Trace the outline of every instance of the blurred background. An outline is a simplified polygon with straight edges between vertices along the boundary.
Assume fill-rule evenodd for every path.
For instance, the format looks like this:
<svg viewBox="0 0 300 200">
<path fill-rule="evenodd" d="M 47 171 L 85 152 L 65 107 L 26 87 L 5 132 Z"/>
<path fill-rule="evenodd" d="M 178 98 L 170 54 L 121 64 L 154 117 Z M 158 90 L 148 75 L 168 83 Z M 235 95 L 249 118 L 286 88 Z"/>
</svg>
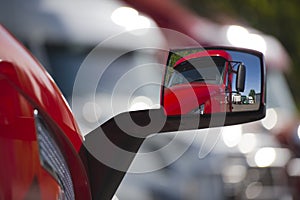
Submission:
<svg viewBox="0 0 300 200">
<path fill-rule="evenodd" d="M 147 138 L 139 153 L 157 152 L 147 159 L 136 159 L 131 167 L 137 173 L 130 173 L 126 175 L 116 194 L 120 200 L 140 199 L 144 200 L 229 199 L 271 199 L 286 200 L 299 199 L 300 191 L 300 134 L 297 105 L 300 106 L 299 74 L 300 40 L 300 2 L 295 0 L 285 1 L 263 1 L 253 0 L 239 1 L 167 0 L 163 1 L 155 0 L 136 1 L 132 0 L 117 1 L 113 0 L 0 0 L 0 22 L 21 41 L 37 58 L 53 77 L 71 105 L 83 134 L 87 133 L 117 112 L 157 106 L 159 102 L 159 93 L 156 88 L 162 73 L 157 67 L 136 68 L 151 63 L 163 64 L 163 56 L 154 50 L 145 50 L 131 51 L 137 47 L 177 47 L 189 45 L 184 40 L 179 41 L 162 31 L 146 31 L 136 34 L 125 34 L 125 40 L 111 39 L 99 48 L 94 49 L 99 43 L 128 31 L 161 27 L 172 29 L 181 32 L 197 41 L 202 45 L 221 45 L 251 48 L 265 53 L 267 68 L 267 117 L 261 121 L 214 130 L 210 133 L 217 142 L 211 151 L 211 143 L 206 143 L 205 130 L 190 132 L 177 137 L 174 132 Z M 89 72 L 97 74 L 99 69 L 103 69 L 103 75 L 96 88 L 95 102 L 91 100 L 93 93 L 89 90 L 91 79 L 90 75 L 83 76 L 84 82 L 73 91 L 77 72 L 83 63 L 88 65 Z M 130 75 L 114 95 L 114 87 L 123 74 L 130 71 Z M 128 94 L 129 89 L 144 82 L 154 83 Z M 158 170 L 150 170 L 146 173 L 138 173 L 144 169 L 154 169 L 163 163 L 167 166 Z M 104 61 L 112 57 L 117 57 L 107 69 Z M 182 153 L 178 159 L 168 166 L 169 158 Z M 93 49 L 91 62 L 85 63 L 85 59 Z M 172 141 L 172 146 L 166 151 L 160 150 Z M 210 152 L 207 156 L 202 156 L 201 151 Z"/>
<path fill-rule="evenodd" d="M 292 60 L 291 67 L 285 76 L 287 76 L 287 80 L 290 86 L 298 108 L 299 110 L 300 95 L 299 84 L 297 80 L 299 75 L 300 66 L 299 62 L 300 48 L 299 50 L 300 37 L 298 35 L 300 31 L 299 27 L 300 17 L 298 10 L 299 10 L 300 6 L 299 2 L 295 0 L 284 2 L 279 0 L 273 1 L 266 1 L 260 2 L 255 0 L 253 1 L 249 0 L 241 2 L 233 2 L 229 0 L 223 1 L 211 1 L 207 2 L 205 1 L 187 0 L 183 2 L 192 10 L 202 16 L 204 16 L 215 21 L 215 22 L 229 24 L 242 24 L 250 26 L 267 34 L 269 34 L 277 38 L 285 48 Z"/>
</svg>

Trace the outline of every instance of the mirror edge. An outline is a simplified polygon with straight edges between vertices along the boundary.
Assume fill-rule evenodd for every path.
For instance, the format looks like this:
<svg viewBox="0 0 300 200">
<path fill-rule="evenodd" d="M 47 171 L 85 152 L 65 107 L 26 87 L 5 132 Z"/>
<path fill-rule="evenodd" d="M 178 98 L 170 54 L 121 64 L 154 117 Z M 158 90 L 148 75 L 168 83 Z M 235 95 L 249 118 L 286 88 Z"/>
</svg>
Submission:
<svg viewBox="0 0 300 200">
<path fill-rule="evenodd" d="M 167 120 L 165 125 L 161 132 L 184 130 L 201 129 L 213 127 L 217 127 L 233 125 L 250 122 L 256 121 L 264 118 L 266 114 L 266 69 L 264 57 L 263 53 L 252 49 L 228 46 L 207 46 L 202 49 L 208 50 L 212 50 L 217 49 L 222 50 L 237 51 L 247 53 L 254 55 L 258 57 L 260 61 L 261 79 L 261 93 L 262 95 L 260 99 L 260 104 L 258 110 L 252 111 L 245 111 L 239 112 L 225 113 L 225 120 L 217 120 L 224 118 L 224 113 L 214 113 L 213 117 L 216 122 L 211 122 L 212 115 L 201 115 L 199 121 L 199 118 L 189 114 L 180 116 L 167 116 Z M 199 122 L 197 127 L 194 126 L 190 127 L 189 125 L 197 123 L 195 120 L 198 120 Z M 161 91 L 161 95 L 163 95 L 164 88 L 164 84 L 162 84 Z M 166 75 L 164 73 L 162 82 L 164 83 Z M 163 106 L 163 96 L 161 96 L 161 106 Z M 185 49 L 194 49 L 198 47 L 188 47 Z M 174 50 L 178 49 L 171 49 L 170 51 Z M 179 49 L 184 49 L 183 47 Z"/>
</svg>

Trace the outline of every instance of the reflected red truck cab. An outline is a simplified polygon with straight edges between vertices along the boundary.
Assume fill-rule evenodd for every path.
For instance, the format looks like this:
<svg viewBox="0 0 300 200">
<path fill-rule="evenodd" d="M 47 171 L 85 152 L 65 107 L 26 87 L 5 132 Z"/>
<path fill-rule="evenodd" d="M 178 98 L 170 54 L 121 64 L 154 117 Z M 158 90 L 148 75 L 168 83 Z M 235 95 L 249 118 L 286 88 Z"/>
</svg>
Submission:
<svg viewBox="0 0 300 200">
<path fill-rule="evenodd" d="M 82 144 L 82 138 L 80 134 L 74 118 L 66 102 L 58 88 L 45 70 L 0 24 L 0 141 L 0 156 L 1 160 L 0 171 L 0 199 L 12 199 L 16 200 L 27 199 L 91 199 L 91 194 L 84 157 L 79 154 Z"/>
<path fill-rule="evenodd" d="M 232 59 L 228 52 L 221 50 L 208 50 L 205 51 L 194 53 L 181 58 L 174 64 L 174 71 L 170 77 L 168 82 L 165 86 L 164 93 L 164 108 L 167 115 L 196 114 L 207 114 L 221 112 L 232 111 L 232 99 L 230 98 L 232 94 L 232 79 L 234 71 L 232 69 L 230 62 Z M 187 97 L 195 97 L 193 98 L 185 98 Z"/>
</svg>

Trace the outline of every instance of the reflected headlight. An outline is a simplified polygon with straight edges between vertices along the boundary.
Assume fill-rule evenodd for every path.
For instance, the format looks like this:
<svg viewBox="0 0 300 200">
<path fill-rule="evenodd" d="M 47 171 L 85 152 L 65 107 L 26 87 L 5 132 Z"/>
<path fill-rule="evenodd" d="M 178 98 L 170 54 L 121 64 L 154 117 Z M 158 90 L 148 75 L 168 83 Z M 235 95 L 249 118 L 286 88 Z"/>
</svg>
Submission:
<svg viewBox="0 0 300 200">
<path fill-rule="evenodd" d="M 199 107 L 191 111 L 190 114 L 204 114 L 204 109 L 205 105 L 203 104 L 202 103 Z"/>
<path fill-rule="evenodd" d="M 69 169 L 65 160 L 58 146 L 53 138 L 52 139 L 51 130 L 48 126 L 43 118 L 39 115 L 37 110 L 35 110 L 34 113 L 36 127 L 37 133 L 37 139 L 39 147 L 39 151 L 40 161 L 43 168 L 51 174 L 60 186 L 61 192 L 59 199 L 66 200 L 71 200 L 75 199 L 73 185 Z"/>
</svg>

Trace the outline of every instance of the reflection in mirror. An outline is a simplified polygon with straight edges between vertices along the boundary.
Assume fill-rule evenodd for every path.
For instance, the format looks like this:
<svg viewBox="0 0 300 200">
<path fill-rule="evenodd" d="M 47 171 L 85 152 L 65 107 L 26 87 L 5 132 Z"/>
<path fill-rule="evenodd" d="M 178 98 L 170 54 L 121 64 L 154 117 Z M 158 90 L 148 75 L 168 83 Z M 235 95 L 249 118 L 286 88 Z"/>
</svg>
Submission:
<svg viewBox="0 0 300 200">
<path fill-rule="evenodd" d="M 170 51 L 166 68 L 163 92 L 161 101 L 167 115 L 200 114 L 207 114 L 227 112 L 257 111 L 260 108 L 262 84 L 262 74 L 261 69 L 262 62 L 261 58 L 250 51 L 238 51 L 234 49 L 214 48 L 204 50 L 205 49 L 188 49 L 174 50 Z"/>
</svg>

